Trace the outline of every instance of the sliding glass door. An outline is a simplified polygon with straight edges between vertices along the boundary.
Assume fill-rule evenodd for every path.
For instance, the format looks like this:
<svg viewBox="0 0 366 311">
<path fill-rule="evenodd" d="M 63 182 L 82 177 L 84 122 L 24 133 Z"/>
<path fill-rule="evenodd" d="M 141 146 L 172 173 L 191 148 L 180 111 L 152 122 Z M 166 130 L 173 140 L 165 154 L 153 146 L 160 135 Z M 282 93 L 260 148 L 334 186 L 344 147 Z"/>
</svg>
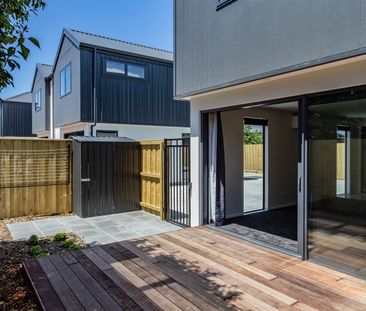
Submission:
<svg viewBox="0 0 366 311">
<path fill-rule="evenodd" d="M 265 146 L 265 128 L 268 121 L 257 119 L 253 119 L 245 118 L 243 128 L 243 166 L 244 170 L 243 175 L 244 198 L 243 199 L 244 205 L 243 207 L 244 213 L 249 213 L 259 211 L 264 209 L 264 194 Z"/>
<path fill-rule="evenodd" d="M 309 204 L 308 217 L 308 258 L 358 276 L 366 278 L 366 172 L 365 168 L 366 162 L 366 95 L 361 92 L 353 92 L 331 97 L 327 96 L 315 98 L 310 101 L 308 119 L 309 124 L 308 179 Z"/>
</svg>

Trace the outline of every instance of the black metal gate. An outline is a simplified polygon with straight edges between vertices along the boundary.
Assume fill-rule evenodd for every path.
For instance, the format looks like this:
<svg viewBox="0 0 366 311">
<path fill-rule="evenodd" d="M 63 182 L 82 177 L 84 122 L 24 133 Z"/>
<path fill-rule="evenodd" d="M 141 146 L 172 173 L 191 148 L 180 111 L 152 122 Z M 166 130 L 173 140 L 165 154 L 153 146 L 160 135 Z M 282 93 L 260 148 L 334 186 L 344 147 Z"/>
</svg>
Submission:
<svg viewBox="0 0 366 311">
<path fill-rule="evenodd" d="M 165 204 L 167 221 L 171 222 L 175 224 L 190 227 L 191 203 L 191 191 L 190 168 L 190 138 L 182 138 L 180 139 L 169 139 L 165 140 Z"/>
</svg>

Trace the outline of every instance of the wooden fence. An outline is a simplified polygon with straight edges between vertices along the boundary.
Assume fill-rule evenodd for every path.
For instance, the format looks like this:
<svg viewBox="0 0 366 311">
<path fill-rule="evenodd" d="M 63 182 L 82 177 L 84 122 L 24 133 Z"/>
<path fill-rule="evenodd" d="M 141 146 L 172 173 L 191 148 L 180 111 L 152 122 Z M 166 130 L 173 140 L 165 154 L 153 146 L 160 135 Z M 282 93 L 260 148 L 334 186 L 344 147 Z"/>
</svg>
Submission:
<svg viewBox="0 0 366 311">
<path fill-rule="evenodd" d="M 140 205 L 142 210 L 160 216 L 161 220 L 165 218 L 164 211 L 164 141 L 140 141 L 141 147 L 141 200 Z"/>
<path fill-rule="evenodd" d="M 345 164 L 346 166 L 345 160 L 346 156 L 345 155 L 346 150 L 345 149 L 345 144 L 343 143 L 337 143 L 337 170 L 336 168 L 337 176 L 337 180 L 344 181 L 345 179 Z"/>
<path fill-rule="evenodd" d="M 249 173 L 263 173 L 263 145 L 259 144 L 257 145 L 244 145 L 243 148 L 243 162 L 244 172 Z"/>
<path fill-rule="evenodd" d="M 65 140 L 55 140 L 16 138 L 2 138 L 0 141 L 0 219 L 13 217 L 43 215 L 62 214 L 68 213 L 72 211 L 72 185 L 71 180 L 72 175 L 71 154 L 71 141 Z"/>
</svg>

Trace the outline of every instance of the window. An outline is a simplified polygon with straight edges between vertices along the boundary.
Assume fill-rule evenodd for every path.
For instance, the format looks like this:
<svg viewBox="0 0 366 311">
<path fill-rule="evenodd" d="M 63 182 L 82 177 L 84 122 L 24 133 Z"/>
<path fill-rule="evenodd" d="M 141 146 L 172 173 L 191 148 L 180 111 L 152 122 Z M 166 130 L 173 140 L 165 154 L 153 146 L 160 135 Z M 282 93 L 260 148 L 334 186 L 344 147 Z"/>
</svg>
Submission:
<svg viewBox="0 0 366 311">
<path fill-rule="evenodd" d="M 145 67 L 142 66 L 129 64 L 128 67 L 128 76 L 136 78 L 144 79 L 145 77 Z"/>
<path fill-rule="evenodd" d="M 34 98 L 35 110 L 37 112 L 41 110 L 41 89 L 39 89 L 35 94 Z"/>
<path fill-rule="evenodd" d="M 70 92 L 71 94 L 71 64 L 68 64 L 65 68 L 61 70 L 60 75 L 60 96 L 62 97 L 68 95 Z"/>
<path fill-rule="evenodd" d="M 96 134 L 96 136 L 99 137 L 118 137 L 118 131 L 98 131 L 97 129 Z"/>
<path fill-rule="evenodd" d="M 218 10 L 226 6 L 235 1 L 237 0 L 217 0 L 217 10 Z"/>
<path fill-rule="evenodd" d="M 106 71 L 107 73 L 118 74 L 125 75 L 125 64 L 121 62 L 109 60 L 107 60 L 106 63 Z"/>
</svg>

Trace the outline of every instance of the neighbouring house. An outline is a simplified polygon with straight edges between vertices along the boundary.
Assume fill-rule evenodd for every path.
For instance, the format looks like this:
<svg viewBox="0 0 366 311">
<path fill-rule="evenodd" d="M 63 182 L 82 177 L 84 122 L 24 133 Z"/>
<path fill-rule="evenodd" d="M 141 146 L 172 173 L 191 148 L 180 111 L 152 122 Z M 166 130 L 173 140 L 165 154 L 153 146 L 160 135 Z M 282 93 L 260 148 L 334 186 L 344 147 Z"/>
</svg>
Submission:
<svg viewBox="0 0 366 311">
<path fill-rule="evenodd" d="M 37 137 L 46 138 L 51 138 L 51 133 L 50 135 L 51 127 L 51 106 L 52 98 L 51 100 L 52 77 L 52 65 L 44 64 L 37 64 L 34 75 L 32 86 L 31 88 L 32 92 L 32 128 L 33 134 L 37 135 Z"/>
<path fill-rule="evenodd" d="M 33 136 L 32 133 L 32 92 L 26 92 L 1 101 L 0 102 L 0 137 L 26 137 Z"/>
<path fill-rule="evenodd" d="M 219 229 L 254 242 L 361 277 L 366 279 L 366 76 L 366 34 L 364 30 L 366 6 L 362 0 L 337 2 L 311 1 L 291 1 L 175 0 L 175 100 L 191 100 L 191 225 L 213 224 Z"/>
<path fill-rule="evenodd" d="M 64 29 L 61 38 L 53 66 L 37 65 L 32 91 L 34 100 L 33 119 L 33 130 L 39 137 L 66 138 L 72 136 L 116 136 L 127 137 L 131 139 L 157 139 L 181 137 L 185 134 L 189 134 L 190 114 L 189 101 L 173 100 L 173 53 L 167 51 L 131 43 L 70 29 Z"/>
</svg>

